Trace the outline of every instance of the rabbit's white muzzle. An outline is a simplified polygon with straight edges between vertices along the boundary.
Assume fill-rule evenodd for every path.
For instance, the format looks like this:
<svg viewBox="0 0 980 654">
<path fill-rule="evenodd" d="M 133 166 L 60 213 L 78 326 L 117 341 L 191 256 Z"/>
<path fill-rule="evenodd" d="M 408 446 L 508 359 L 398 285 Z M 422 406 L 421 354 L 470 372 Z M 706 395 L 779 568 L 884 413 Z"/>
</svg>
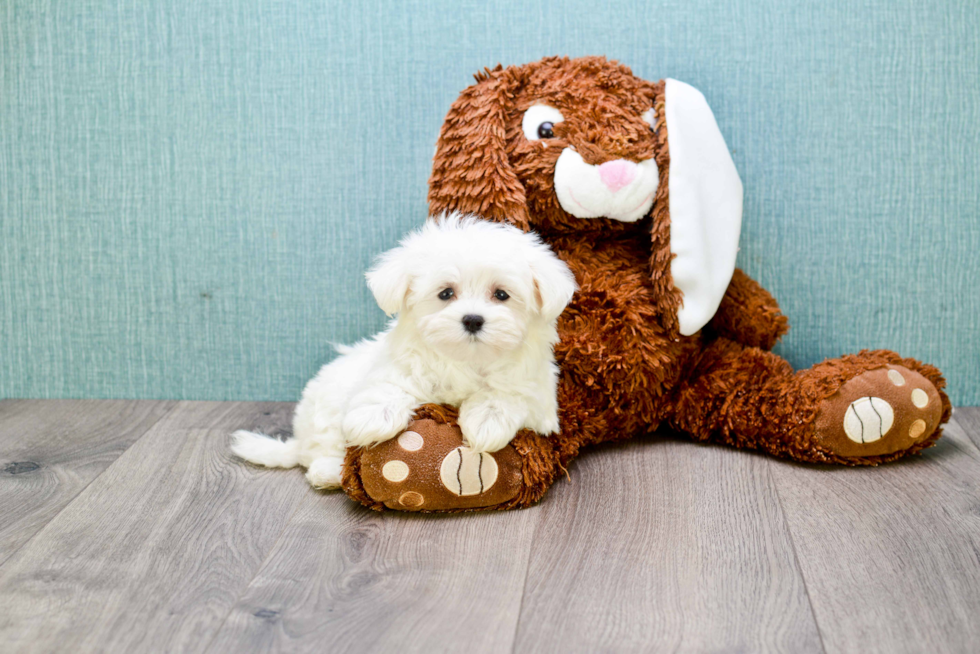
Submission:
<svg viewBox="0 0 980 654">
<path fill-rule="evenodd" d="M 587 164 L 573 148 L 565 148 L 556 163 L 554 181 L 557 196 L 562 209 L 577 218 L 593 218 L 604 217 L 625 222 L 634 222 L 644 217 L 652 206 L 659 181 L 659 173 L 655 160 L 649 159 L 638 164 L 622 159 L 607 162 L 597 166 Z"/>
</svg>

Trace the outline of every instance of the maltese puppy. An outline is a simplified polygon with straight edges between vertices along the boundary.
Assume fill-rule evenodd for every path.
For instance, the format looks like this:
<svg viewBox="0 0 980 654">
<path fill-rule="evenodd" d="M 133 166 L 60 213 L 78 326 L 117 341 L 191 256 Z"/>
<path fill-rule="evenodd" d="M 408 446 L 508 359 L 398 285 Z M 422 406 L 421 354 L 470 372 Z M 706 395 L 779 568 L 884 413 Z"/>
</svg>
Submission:
<svg viewBox="0 0 980 654">
<path fill-rule="evenodd" d="M 241 430 L 234 434 L 232 452 L 247 461 L 271 467 L 305 466 L 309 483 L 318 488 L 339 488 L 346 447 L 369 446 L 395 437 L 408 426 L 416 409 L 425 402 L 459 406 L 458 422 L 467 446 L 475 452 L 494 452 L 507 445 L 522 427 L 548 435 L 559 431 L 556 396 L 558 372 L 552 349 L 558 340 L 556 321 L 578 287 L 568 267 L 536 236 L 507 225 L 451 214 L 432 219 L 402 240 L 399 246 L 381 256 L 366 278 L 380 308 L 390 315 L 397 314 L 384 332 L 354 345 L 337 347 L 340 356 L 322 368 L 307 385 L 294 415 L 292 439 L 285 441 Z"/>
</svg>

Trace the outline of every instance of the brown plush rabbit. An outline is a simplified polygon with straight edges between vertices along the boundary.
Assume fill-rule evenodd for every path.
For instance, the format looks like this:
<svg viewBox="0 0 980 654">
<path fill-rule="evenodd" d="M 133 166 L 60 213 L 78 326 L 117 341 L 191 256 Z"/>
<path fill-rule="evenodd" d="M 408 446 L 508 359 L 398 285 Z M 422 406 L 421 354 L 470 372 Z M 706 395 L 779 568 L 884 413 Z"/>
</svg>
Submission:
<svg viewBox="0 0 980 654">
<path fill-rule="evenodd" d="M 951 411 L 937 368 L 881 349 L 829 360 L 799 372 L 769 350 L 789 326 L 771 295 L 734 266 L 742 211 L 742 186 L 710 108 L 696 89 L 675 80 L 648 83 L 613 61 L 591 57 L 582 59 L 550 58 L 526 65 L 488 70 L 452 104 L 439 139 L 429 191 L 430 212 L 457 210 L 538 231 L 573 271 L 581 288 L 559 321 L 560 407 L 561 433 L 550 438 L 524 431 L 494 456 L 492 485 L 445 479 L 447 466 L 463 470 L 464 451 L 452 408 L 425 405 L 409 429 L 418 448 L 403 452 L 396 439 L 369 450 L 351 449 L 345 461 L 344 486 L 350 496 L 373 508 L 442 511 L 524 507 L 538 500 L 584 446 L 646 434 L 663 425 L 697 438 L 755 449 L 798 461 L 870 466 L 921 451 L 935 442 Z M 387 480 L 381 471 L 385 463 L 397 459 L 407 463 L 411 472 L 403 481 Z"/>
</svg>

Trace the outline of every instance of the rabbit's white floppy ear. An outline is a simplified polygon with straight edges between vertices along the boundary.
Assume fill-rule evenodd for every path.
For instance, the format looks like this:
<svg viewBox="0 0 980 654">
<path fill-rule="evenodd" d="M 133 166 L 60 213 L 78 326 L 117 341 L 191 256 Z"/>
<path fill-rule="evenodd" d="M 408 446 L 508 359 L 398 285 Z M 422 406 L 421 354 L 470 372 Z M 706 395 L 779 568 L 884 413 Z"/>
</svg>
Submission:
<svg viewBox="0 0 980 654">
<path fill-rule="evenodd" d="M 733 161 L 711 110 L 702 94 L 691 85 L 668 78 L 665 85 L 665 115 L 670 158 L 668 191 L 670 220 L 671 272 L 674 286 L 683 293 L 682 304 L 678 311 L 679 330 L 682 335 L 692 335 L 702 328 L 715 314 L 734 272 L 742 215 L 743 188 Z"/>
<path fill-rule="evenodd" d="M 393 315 L 402 310 L 409 291 L 411 278 L 408 272 L 409 268 L 406 259 L 410 256 L 404 246 L 399 246 L 382 254 L 377 260 L 375 264 L 366 274 L 368 286 L 372 292 L 380 308 L 389 316 Z"/>
</svg>

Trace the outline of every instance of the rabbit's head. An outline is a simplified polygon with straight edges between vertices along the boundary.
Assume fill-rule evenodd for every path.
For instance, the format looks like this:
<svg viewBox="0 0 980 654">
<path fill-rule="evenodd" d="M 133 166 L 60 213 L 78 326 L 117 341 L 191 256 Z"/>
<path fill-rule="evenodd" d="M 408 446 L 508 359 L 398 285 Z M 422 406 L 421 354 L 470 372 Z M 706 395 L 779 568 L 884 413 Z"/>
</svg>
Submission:
<svg viewBox="0 0 980 654">
<path fill-rule="evenodd" d="M 685 336 L 697 332 L 715 313 L 733 273 L 741 220 L 742 186 L 727 148 L 703 95 L 692 87 L 672 79 L 653 83 L 635 77 L 629 68 L 601 57 L 573 59 L 553 57 L 521 66 L 501 67 L 481 73 L 451 106 L 438 140 L 429 192 L 430 212 L 457 210 L 552 235 L 580 232 L 619 232 L 643 228 L 651 246 L 650 273 L 655 290 L 676 306 L 677 329 Z"/>
</svg>

